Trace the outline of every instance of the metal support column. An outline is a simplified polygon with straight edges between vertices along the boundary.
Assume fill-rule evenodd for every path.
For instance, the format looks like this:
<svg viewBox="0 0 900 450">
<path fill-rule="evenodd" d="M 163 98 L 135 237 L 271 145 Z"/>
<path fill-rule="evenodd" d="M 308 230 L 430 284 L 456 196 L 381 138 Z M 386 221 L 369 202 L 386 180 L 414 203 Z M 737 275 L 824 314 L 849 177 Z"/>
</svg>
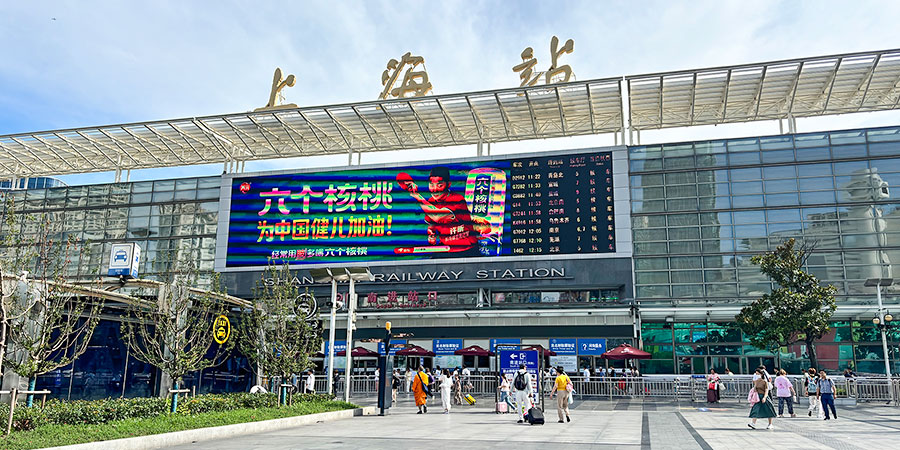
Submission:
<svg viewBox="0 0 900 450">
<path fill-rule="evenodd" d="M 349 402 L 350 396 L 352 368 L 353 332 L 355 326 L 356 306 L 355 280 L 350 276 L 349 285 L 348 306 L 347 310 L 346 351 L 346 361 L 345 380 L 346 378 L 344 397 L 344 402 Z"/>
<path fill-rule="evenodd" d="M 331 301 L 330 323 L 329 330 L 329 340 L 327 378 L 328 394 L 330 395 L 334 393 L 333 377 L 334 373 L 335 334 L 337 304 L 337 281 L 332 278 L 331 283 L 332 288 Z"/>
</svg>

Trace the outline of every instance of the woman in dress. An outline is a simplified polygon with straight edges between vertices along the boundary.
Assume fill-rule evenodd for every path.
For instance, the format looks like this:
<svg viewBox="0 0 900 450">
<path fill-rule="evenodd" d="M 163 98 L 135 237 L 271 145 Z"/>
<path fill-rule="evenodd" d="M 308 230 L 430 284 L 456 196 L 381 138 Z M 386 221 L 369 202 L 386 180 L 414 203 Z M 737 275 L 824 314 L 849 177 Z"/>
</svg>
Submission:
<svg viewBox="0 0 900 450">
<path fill-rule="evenodd" d="M 715 371 L 711 369 L 709 374 L 706 378 L 707 384 L 707 403 L 717 403 L 719 400 L 719 377 Z"/>
<path fill-rule="evenodd" d="M 766 375 L 763 369 L 757 369 L 758 378 L 753 381 L 752 393 L 754 390 L 758 397 L 758 401 L 754 403 L 751 409 L 749 417 L 753 420 L 747 425 L 752 429 L 756 429 L 756 423 L 759 418 L 764 418 L 768 419 L 768 426 L 765 428 L 770 430 L 775 428 L 773 422 L 776 415 L 775 407 L 770 395 L 769 383 L 766 379 Z"/>
<path fill-rule="evenodd" d="M 440 383 L 441 397 L 442 405 L 444 409 L 444 414 L 449 414 L 451 407 L 451 389 L 453 385 L 453 381 L 448 369 L 444 369 L 440 379 Z"/>
</svg>

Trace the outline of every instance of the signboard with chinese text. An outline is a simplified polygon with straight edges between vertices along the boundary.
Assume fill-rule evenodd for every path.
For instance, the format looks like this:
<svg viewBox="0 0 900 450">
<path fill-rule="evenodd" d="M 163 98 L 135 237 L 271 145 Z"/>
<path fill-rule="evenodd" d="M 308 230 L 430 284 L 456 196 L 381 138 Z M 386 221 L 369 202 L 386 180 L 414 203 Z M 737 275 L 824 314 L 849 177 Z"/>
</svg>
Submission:
<svg viewBox="0 0 900 450">
<path fill-rule="evenodd" d="M 490 339 L 490 352 L 498 352 L 497 348 L 499 345 L 502 349 L 504 344 L 513 344 L 517 345 L 521 343 L 521 339 L 517 338 L 497 338 L 493 339 Z"/>
<path fill-rule="evenodd" d="M 580 338 L 577 340 L 578 346 L 578 355 L 586 355 L 601 356 L 606 350 L 606 339 L 584 339 Z"/>
<path fill-rule="evenodd" d="M 576 355 L 577 351 L 576 339 L 562 339 L 554 338 L 549 340 L 549 346 L 550 350 L 560 355 Z"/>
<path fill-rule="evenodd" d="M 531 375 L 533 392 L 538 393 L 538 362 L 539 356 L 537 350 L 522 350 L 517 349 L 513 350 L 502 350 L 499 352 L 500 360 L 500 371 L 504 376 L 511 377 L 518 371 L 521 364 L 526 364 L 526 369 Z"/>
<path fill-rule="evenodd" d="M 463 348 L 463 339 L 433 339 L 433 352 L 437 355 L 454 355 L 454 352 Z"/>
<path fill-rule="evenodd" d="M 108 276 L 122 276 L 128 278 L 137 278 L 140 259 L 141 250 L 140 246 L 134 243 L 114 243 L 111 248 L 108 272 Z"/>
<path fill-rule="evenodd" d="M 401 350 L 406 346 L 407 342 L 405 339 L 392 339 L 391 344 L 390 355 L 395 355 L 397 351 Z M 378 352 L 381 356 L 385 354 L 385 342 L 378 342 Z"/>
<path fill-rule="evenodd" d="M 263 267 L 270 261 L 295 265 L 351 263 L 471 257 L 526 256 L 611 253 L 615 248 L 611 152 L 594 151 L 562 155 L 384 168 L 375 168 L 294 174 L 226 177 L 230 200 L 227 230 L 228 236 L 224 269 Z"/>
</svg>

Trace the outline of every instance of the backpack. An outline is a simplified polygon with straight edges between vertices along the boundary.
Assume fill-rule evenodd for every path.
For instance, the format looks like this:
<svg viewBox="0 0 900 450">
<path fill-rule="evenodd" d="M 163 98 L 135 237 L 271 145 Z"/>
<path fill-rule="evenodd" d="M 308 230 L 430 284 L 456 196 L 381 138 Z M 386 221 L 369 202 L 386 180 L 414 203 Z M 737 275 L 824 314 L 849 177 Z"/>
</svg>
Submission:
<svg viewBox="0 0 900 450">
<path fill-rule="evenodd" d="M 520 390 L 521 391 L 527 389 L 527 382 L 525 378 L 524 373 L 518 373 L 515 378 L 514 381 L 514 386 L 516 390 Z"/>
</svg>

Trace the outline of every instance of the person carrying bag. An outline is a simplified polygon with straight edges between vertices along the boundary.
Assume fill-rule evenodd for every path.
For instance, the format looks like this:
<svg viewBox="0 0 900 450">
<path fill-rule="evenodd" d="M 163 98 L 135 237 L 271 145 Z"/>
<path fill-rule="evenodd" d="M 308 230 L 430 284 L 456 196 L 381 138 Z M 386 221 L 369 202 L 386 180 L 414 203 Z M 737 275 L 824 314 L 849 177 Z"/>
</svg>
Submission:
<svg viewBox="0 0 900 450">
<path fill-rule="evenodd" d="M 574 387 L 570 378 L 566 375 L 562 366 L 558 366 L 557 369 L 557 376 L 552 390 L 550 393 L 550 398 L 553 398 L 554 393 L 557 393 L 557 410 L 559 419 L 558 422 L 561 423 L 570 422 L 571 420 L 569 416 L 569 403 L 574 391 Z"/>
</svg>

